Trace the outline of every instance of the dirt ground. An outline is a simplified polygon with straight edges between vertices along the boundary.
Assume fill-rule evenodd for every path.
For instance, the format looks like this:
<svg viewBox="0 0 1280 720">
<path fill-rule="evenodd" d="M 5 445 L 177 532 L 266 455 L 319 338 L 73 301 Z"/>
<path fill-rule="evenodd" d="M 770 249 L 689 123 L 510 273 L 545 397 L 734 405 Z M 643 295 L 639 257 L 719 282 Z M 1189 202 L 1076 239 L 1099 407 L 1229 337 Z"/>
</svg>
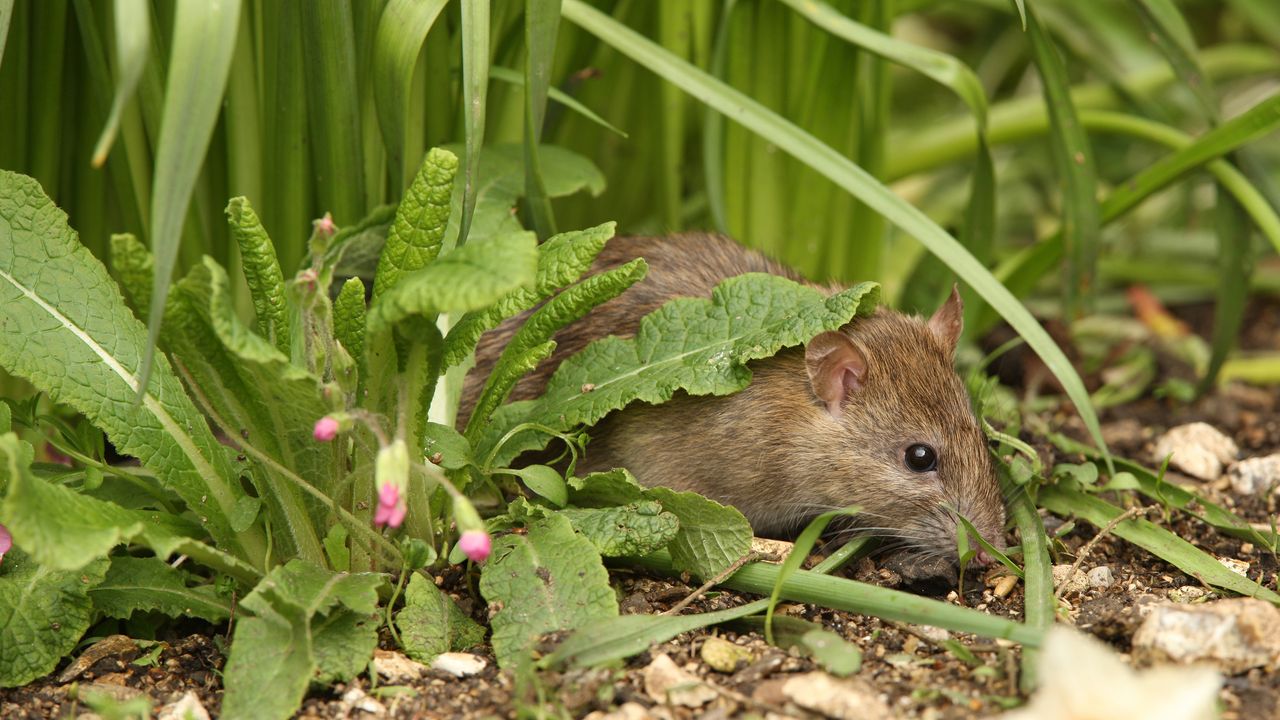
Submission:
<svg viewBox="0 0 1280 720">
<path fill-rule="evenodd" d="M 809 717 L 779 694 L 779 681 L 816 668 L 811 660 L 767 645 L 756 632 L 737 632 L 731 626 L 684 634 L 615 668 L 541 675 L 537 683 L 518 687 L 511 675 L 495 670 L 492 656 L 484 672 L 462 679 L 433 670 L 406 688 L 374 687 L 363 677 L 352 687 L 340 686 L 311 692 L 298 716 L 305 718 L 376 717 L 356 708 L 361 698 L 378 700 L 388 718 L 515 718 L 519 707 L 532 712 L 538 696 L 555 700 L 548 717 L 580 717 L 634 702 L 651 718 Z M 857 645 L 864 655 L 859 677 L 902 718 L 958 719 L 990 716 L 1019 701 L 1017 671 L 1020 652 L 1017 646 L 954 633 L 949 635 L 972 651 L 969 659 L 956 656 L 935 633 L 873 618 L 809 606 L 786 605 L 782 611 L 819 623 Z M 104 656 L 71 682 L 58 683 L 57 674 L 19 689 L 0 690 L 0 719 L 83 717 L 88 708 L 77 698 L 87 690 L 107 691 L 121 698 L 147 696 L 157 709 L 192 689 L 211 712 L 220 706 L 223 628 L 212 634 L 180 634 L 168 639 L 157 658 L 142 648 Z M 1280 452 L 1280 388 L 1262 389 L 1230 384 L 1189 407 L 1147 398 L 1103 414 L 1104 430 L 1113 453 L 1150 462 L 1154 439 L 1168 427 L 1192 421 L 1207 421 L 1235 439 L 1244 458 Z M 1199 583 L 1171 566 L 1113 537 L 1104 537 L 1089 553 L 1080 569 L 1109 566 L 1115 583 L 1065 595 L 1075 625 L 1126 653 L 1139 619 L 1137 608 Z M 656 705 L 644 689 L 644 670 L 662 653 L 716 687 L 716 698 L 697 708 Z M 1270 588 L 1277 588 L 1278 558 L 1177 514 L 1171 530 L 1212 555 L 1249 562 L 1248 577 Z M 1280 717 L 1280 675 L 1256 670 L 1227 678 L 1220 695 L 1227 718 L 1249 720 Z M 618 571 L 614 575 L 623 612 L 661 612 L 695 589 L 681 582 Z M 1276 516 L 1276 495 L 1241 497 L 1221 482 L 1196 484 L 1196 489 L 1255 524 Z M 1242 344 L 1247 348 L 1280 348 L 1280 304 L 1255 305 L 1250 309 Z M 994 573 L 987 583 L 964 598 L 969 606 L 1014 619 L 1022 618 L 1022 587 L 997 597 Z M 748 648 L 752 659 L 730 673 L 715 672 L 700 658 L 700 647 L 713 635 Z M 1070 563 L 1097 531 L 1082 521 L 1064 535 L 1055 563 Z M 715 592 L 701 597 L 683 612 L 701 612 L 726 608 L 756 599 L 739 593 Z M 843 571 L 860 580 L 894 587 L 899 578 L 866 559 Z M 438 578 L 480 620 L 484 611 L 460 589 L 459 577 Z M 1052 425 L 1081 438 L 1084 432 L 1072 414 L 1060 413 L 1046 418 Z M 1051 533 L 1063 523 L 1049 515 L 1045 522 Z M 1198 327 L 1204 320 L 1193 313 L 1187 317 Z M 1195 483 L 1171 474 L 1171 481 Z M 1053 462 L 1076 459 L 1054 455 Z M 954 592 L 944 599 L 958 603 Z"/>
</svg>

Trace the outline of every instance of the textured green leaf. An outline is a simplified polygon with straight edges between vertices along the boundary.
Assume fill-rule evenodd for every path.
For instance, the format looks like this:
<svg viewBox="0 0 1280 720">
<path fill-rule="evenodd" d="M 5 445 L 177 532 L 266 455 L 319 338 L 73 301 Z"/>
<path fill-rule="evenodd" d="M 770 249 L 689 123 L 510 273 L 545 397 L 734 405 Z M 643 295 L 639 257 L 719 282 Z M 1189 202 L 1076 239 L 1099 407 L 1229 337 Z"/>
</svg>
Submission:
<svg viewBox="0 0 1280 720">
<path fill-rule="evenodd" d="M 472 463 L 473 458 L 470 446 L 466 439 L 452 427 L 437 423 L 429 422 L 426 426 L 425 441 L 423 450 L 426 457 L 431 458 L 438 452 L 441 457 L 437 464 L 446 469 L 457 469 Z"/>
<path fill-rule="evenodd" d="M 370 334 L 385 332 L 398 323 L 412 316 L 430 317 L 439 313 L 476 310 L 491 304 L 512 291 L 533 284 L 537 262 L 536 239 L 532 233 L 521 232 L 514 234 L 495 236 L 483 242 L 474 242 L 443 255 L 425 268 L 405 276 L 389 291 L 376 297 L 368 313 L 367 329 Z"/>
<path fill-rule="evenodd" d="M 464 435 L 470 440 L 476 438 L 499 405 L 505 401 L 520 379 L 533 370 L 544 360 L 552 355 L 556 346 L 555 341 L 548 341 L 541 344 L 510 353 L 505 348 L 498 363 L 486 378 L 485 384 L 468 420 Z"/>
<path fill-rule="evenodd" d="M 386 580 L 376 573 L 336 573 L 301 560 L 293 560 L 271 572 L 252 593 L 244 598 L 242 604 L 247 610 L 259 614 L 279 612 L 287 606 L 298 608 L 309 616 L 325 612 L 340 604 L 359 613 L 373 613 L 377 608 L 377 589 Z"/>
<path fill-rule="evenodd" d="M 451 367 L 463 361 L 472 352 L 483 333 L 496 326 L 504 319 L 531 308 L 558 290 L 574 282 L 591 267 L 594 260 L 615 232 L 616 223 L 609 222 L 592 228 L 558 234 L 539 246 L 537 270 L 533 288 L 521 288 L 507 295 L 489 308 L 464 315 L 446 337 L 444 349 L 444 365 Z"/>
<path fill-rule="evenodd" d="M 485 599 L 496 612 L 491 618 L 493 648 L 500 665 L 507 667 L 516 665 L 542 633 L 579 627 L 596 620 L 618 615 L 618 605 L 599 555 L 589 541 L 575 533 L 567 518 L 554 515 L 530 524 L 527 534 L 511 534 L 500 537 L 494 542 L 493 553 L 481 572 L 480 590 Z"/>
<path fill-rule="evenodd" d="M 675 538 L 680 526 L 679 520 L 674 514 L 664 511 L 660 502 L 644 501 L 618 507 L 583 509 L 567 509 L 560 511 L 572 524 L 575 530 L 592 542 L 604 557 L 613 557 L 643 555 L 665 546 Z"/>
<path fill-rule="evenodd" d="M 105 559 L 94 561 L 76 571 L 61 571 L 38 565 L 20 550 L 10 550 L 0 568 L 0 649 L 0 687 L 19 687 L 52 671 L 63 657 L 72 651 L 90 624 L 93 605 L 87 593 L 103 580 L 108 564 Z"/>
<path fill-rule="evenodd" d="M 333 305 L 334 336 L 357 362 L 362 361 L 366 319 L 365 288 L 363 282 L 357 277 L 351 277 L 344 283 Z"/>
<path fill-rule="evenodd" d="M 836 329 L 858 316 L 873 312 L 880 288 L 873 283 L 863 283 L 828 298 L 818 291 L 778 276 L 755 273 L 727 279 L 716 287 L 710 298 L 678 298 L 642 319 L 634 339 L 611 337 L 596 341 L 562 363 L 549 382 L 546 392 L 538 400 L 513 403 L 498 410 L 477 447 L 482 457 L 514 426 L 531 421 L 562 430 L 595 423 L 609 413 L 637 400 L 655 404 L 665 402 L 679 389 L 694 395 L 726 395 L 745 388 L 752 378 L 747 361 L 772 356 L 785 347 L 802 344 L 821 332 Z M 524 451 L 544 446 L 547 436 L 526 430 L 502 448 L 494 462 L 505 465 Z"/>
<path fill-rule="evenodd" d="M 232 608 L 228 599 L 219 596 L 211 586 L 189 587 L 194 577 L 189 573 L 173 567 L 156 557 L 145 558 L 119 556 L 112 558 L 104 580 L 88 592 L 96 610 L 115 618 L 128 619 L 134 611 L 157 611 L 171 617 L 198 617 L 217 624 L 230 616 Z"/>
<path fill-rule="evenodd" d="M 226 449 L 215 440 L 202 416 L 191 403 L 164 358 L 157 359 L 152 379 L 138 403 L 140 357 L 147 345 L 145 329 L 134 319 L 102 264 L 78 243 L 63 214 L 44 196 L 35 180 L 0 170 L 0 342 L 0 366 L 49 393 L 51 398 L 80 412 L 105 431 L 116 448 L 141 460 L 196 513 L 219 546 L 234 553 L 243 548 L 245 558 L 259 558 L 263 539 L 256 533 L 232 534 L 227 519 L 242 491 L 232 481 L 236 476 L 229 463 Z"/>
<path fill-rule="evenodd" d="M 415 573 L 410 579 L 405 594 L 404 608 L 396 614 L 395 620 L 405 652 L 412 658 L 421 662 L 428 663 L 438 655 L 445 652 L 464 650 L 484 642 L 485 629 L 462 612 L 454 602 L 428 579 L 420 574 Z"/>
<path fill-rule="evenodd" d="M 402 276 L 424 268 L 439 254 L 450 211 L 450 198 L 458 165 L 457 157 L 445 149 L 433 148 L 427 155 L 413 182 L 406 191 L 398 207 L 379 260 L 373 291 L 375 305 L 384 293 L 396 286 Z"/>
<path fill-rule="evenodd" d="M 0 514 L 17 544 L 42 565 L 59 570 L 76 570 L 104 556 L 114 546 L 137 538 L 162 556 L 170 555 L 185 536 L 200 532 L 197 527 L 165 513 L 124 509 L 114 504 L 95 499 L 38 477 L 30 471 L 30 454 L 22 449 L 16 434 L 8 433 L 0 437 L 0 486 L 5 486 L 5 496 L 0 505 Z"/>
<path fill-rule="evenodd" d="M 675 515 L 679 521 L 679 531 L 668 547 L 677 568 L 691 573 L 705 580 L 714 578 L 749 552 L 753 534 L 749 523 L 737 509 L 719 504 L 692 492 L 678 492 L 665 488 L 652 488 L 645 491 L 644 497 L 658 501 L 665 510 Z"/>
<path fill-rule="evenodd" d="M 280 617 L 241 617 L 236 624 L 223 679 L 225 690 L 221 710 L 225 717 L 261 719 L 293 717 L 317 668 L 312 645 L 312 639 L 304 621 L 290 621 Z"/>
<path fill-rule="evenodd" d="M 609 471 L 592 473 L 582 478 L 569 478 L 570 502 L 577 507 L 596 508 L 630 504 L 642 499 L 645 490 L 628 470 L 620 467 Z"/>
<path fill-rule="evenodd" d="M 283 274 L 271 240 L 261 222 L 246 198 L 237 196 L 230 201 L 225 210 L 232 236 L 238 245 L 241 255 L 242 267 L 250 292 L 256 315 L 258 332 L 286 355 L 290 352 L 291 334 Z"/>
<path fill-rule="evenodd" d="M 546 465 L 537 464 L 509 471 L 521 478 L 522 482 L 533 492 L 549 501 L 557 507 L 563 507 L 567 502 L 567 489 L 564 479 L 558 471 Z"/>
<path fill-rule="evenodd" d="M 337 682 L 349 682 L 367 669 L 371 657 L 378 644 L 378 617 L 367 613 L 358 613 L 345 608 L 340 608 L 312 622 L 312 648 L 316 659 L 317 669 L 316 681 L 324 686 Z"/>
<path fill-rule="evenodd" d="M 154 263 L 150 251 L 132 234 L 113 234 L 110 240 L 110 261 L 115 277 L 138 318 L 145 322 L 149 311 L 154 269 Z"/>
</svg>

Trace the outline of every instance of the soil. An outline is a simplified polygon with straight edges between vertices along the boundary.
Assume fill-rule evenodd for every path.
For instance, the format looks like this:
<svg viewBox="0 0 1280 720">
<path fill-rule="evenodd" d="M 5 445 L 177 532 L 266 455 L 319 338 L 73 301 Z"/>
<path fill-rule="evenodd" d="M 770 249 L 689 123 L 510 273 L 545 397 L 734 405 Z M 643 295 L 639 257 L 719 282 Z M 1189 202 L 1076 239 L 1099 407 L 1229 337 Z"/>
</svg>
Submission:
<svg viewBox="0 0 1280 720">
<path fill-rule="evenodd" d="M 542 697 L 552 717 L 580 717 L 634 703 L 646 709 L 639 716 L 666 718 L 815 717 L 787 703 L 777 690 L 782 679 L 818 669 L 810 659 L 767 645 L 758 633 L 723 626 L 684 634 L 612 668 L 540 675 L 535 682 L 518 684 L 512 674 L 498 671 L 486 648 L 474 649 L 489 662 L 480 674 L 460 679 L 432 669 L 406 687 L 373 686 L 367 678 L 310 693 L 297 717 L 514 718 L 521 708 L 528 716 Z M 948 635 L 973 653 L 966 659 L 955 654 L 936 633 L 874 618 L 805 605 L 784 605 L 780 611 L 816 622 L 856 644 L 864 655 L 859 677 L 900 717 L 944 720 L 990 716 L 1022 701 L 1017 678 L 1019 647 L 953 632 Z M 0 719 L 85 717 L 88 709 L 79 698 L 94 690 L 120 698 L 147 697 L 156 709 L 192 690 L 211 711 L 219 708 L 225 627 L 171 637 L 156 650 L 127 642 L 84 668 L 78 677 L 59 682 L 60 671 L 20 689 L 0 690 Z M 1227 385 L 1190 406 L 1148 397 L 1103 413 L 1104 432 L 1114 454 L 1150 462 L 1155 438 L 1169 426 L 1204 420 L 1234 438 L 1245 458 L 1280 452 L 1280 389 Z M 1112 570 L 1114 584 L 1064 595 L 1073 624 L 1126 653 L 1139 620 L 1138 607 L 1166 599 L 1170 592 L 1200 584 L 1173 567 L 1109 535 L 1095 544 L 1080 567 L 1086 571 L 1105 564 Z M 1280 564 L 1275 556 L 1178 513 L 1170 523 L 1154 512 L 1147 517 L 1215 556 L 1249 562 L 1248 577 L 1272 589 L 1277 587 Z M 1227 678 L 1220 695 L 1224 719 L 1280 718 L 1280 674 L 1256 670 Z M 644 670 L 662 653 L 716 688 L 716 698 L 696 709 L 656 704 L 644 690 Z M 616 571 L 614 576 L 623 612 L 662 612 L 695 591 L 684 582 Z M 1205 483 L 1170 474 L 1170 481 L 1186 483 L 1251 522 L 1264 524 L 1277 515 L 1277 495 L 1238 497 L 1225 481 Z M 999 598 L 995 590 L 999 572 L 994 570 L 963 600 L 971 607 L 1018 620 L 1022 615 L 1022 586 Z M 1241 341 L 1246 348 L 1280 348 L 1280 304 L 1254 304 Z M 714 635 L 749 649 L 752 659 L 729 674 L 714 671 L 700 658 L 700 647 Z M 1054 563 L 1071 563 L 1097 530 L 1083 521 L 1066 530 L 1055 550 Z M 683 613 L 703 612 L 735 606 L 756 599 L 743 594 L 717 591 L 698 597 Z M 857 579 L 890 587 L 901 581 L 866 558 L 842 572 Z M 466 583 L 457 574 L 436 580 L 483 620 L 481 604 L 467 601 Z M 1083 439 L 1083 426 L 1068 410 L 1044 416 L 1051 426 Z M 356 706 L 365 699 L 378 700 L 386 715 L 365 713 Z M 1208 317 L 1194 310 L 1183 315 L 1200 332 Z M 1079 460 L 1037 447 L 1052 462 Z M 1063 519 L 1045 516 L 1050 533 L 1063 529 Z M 953 590 L 944 600 L 961 602 Z"/>
</svg>

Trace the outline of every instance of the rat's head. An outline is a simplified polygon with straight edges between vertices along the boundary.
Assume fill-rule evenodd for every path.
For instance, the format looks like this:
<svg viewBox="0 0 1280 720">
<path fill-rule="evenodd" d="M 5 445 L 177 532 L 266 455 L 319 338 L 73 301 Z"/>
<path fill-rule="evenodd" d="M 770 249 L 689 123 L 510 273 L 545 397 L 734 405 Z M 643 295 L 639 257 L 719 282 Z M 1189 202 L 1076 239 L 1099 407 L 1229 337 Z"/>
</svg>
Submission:
<svg viewBox="0 0 1280 720">
<path fill-rule="evenodd" d="M 1003 547 L 1004 504 L 984 435 L 971 409 L 967 392 L 953 368 L 954 351 L 962 328 L 962 302 L 954 289 L 948 301 L 927 321 L 883 309 L 838 331 L 819 334 L 806 346 L 805 359 L 811 389 L 821 410 L 814 420 L 815 439 L 828 449 L 836 449 L 831 475 L 820 480 L 820 491 L 829 505 L 860 505 L 857 524 L 900 541 L 916 558 L 944 558 L 951 563 L 956 562 L 956 512 L 969 519 L 988 542 Z"/>
</svg>

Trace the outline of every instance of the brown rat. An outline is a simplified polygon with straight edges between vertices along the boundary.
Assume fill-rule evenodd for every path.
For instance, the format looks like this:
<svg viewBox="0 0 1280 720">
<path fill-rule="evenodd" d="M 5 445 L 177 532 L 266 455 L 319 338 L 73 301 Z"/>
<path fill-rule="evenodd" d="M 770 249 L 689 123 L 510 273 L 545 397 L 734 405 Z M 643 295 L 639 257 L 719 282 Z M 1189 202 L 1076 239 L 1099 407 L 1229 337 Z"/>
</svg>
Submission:
<svg viewBox="0 0 1280 720">
<path fill-rule="evenodd" d="M 1003 547 L 1004 505 L 985 440 L 951 362 L 962 325 L 962 306 L 956 293 L 927 321 L 882 308 L 835 331 L 820 334 L 803 347 L 787 348 L 772 358 L 751 362 L 753 380 L 747 389 L 726 397 L 677 395 L 661 406 L 637 403 L 610 415 L 588 432 L 592 438 L 578 467 L 580 473 L 626 466 L 645 485 L 695 491 L 741 510 L 758 534 L 792 534 L 818 513 L 851 505 L 861 507 L 857 522 L 868 533 L 896 539 L 916 560 L 955 562 L 956 511 L 962 514 L 992 543 Z M 560 361 L 606 335 L 633 336 L 642 317 L 675 297 L 707 297 L 721 280 L 747 272 L 769 272 L 833 293 L 841 288 L 810 284 L 791 270 L 720 235 L 686 234 L 664 238 L 622 237 L 611 239 L 591 269 L 596 273 L 644 256 L 650 267 L 645 279 L 556 334 L 556 352 L 515 388 L 511 399 L 536 398 Z M 467 376 L 459 419 L 464 423 L 494 362 L 527 314 L 506 322 L 480 339 L 475 370 Z"/>
</svg>

